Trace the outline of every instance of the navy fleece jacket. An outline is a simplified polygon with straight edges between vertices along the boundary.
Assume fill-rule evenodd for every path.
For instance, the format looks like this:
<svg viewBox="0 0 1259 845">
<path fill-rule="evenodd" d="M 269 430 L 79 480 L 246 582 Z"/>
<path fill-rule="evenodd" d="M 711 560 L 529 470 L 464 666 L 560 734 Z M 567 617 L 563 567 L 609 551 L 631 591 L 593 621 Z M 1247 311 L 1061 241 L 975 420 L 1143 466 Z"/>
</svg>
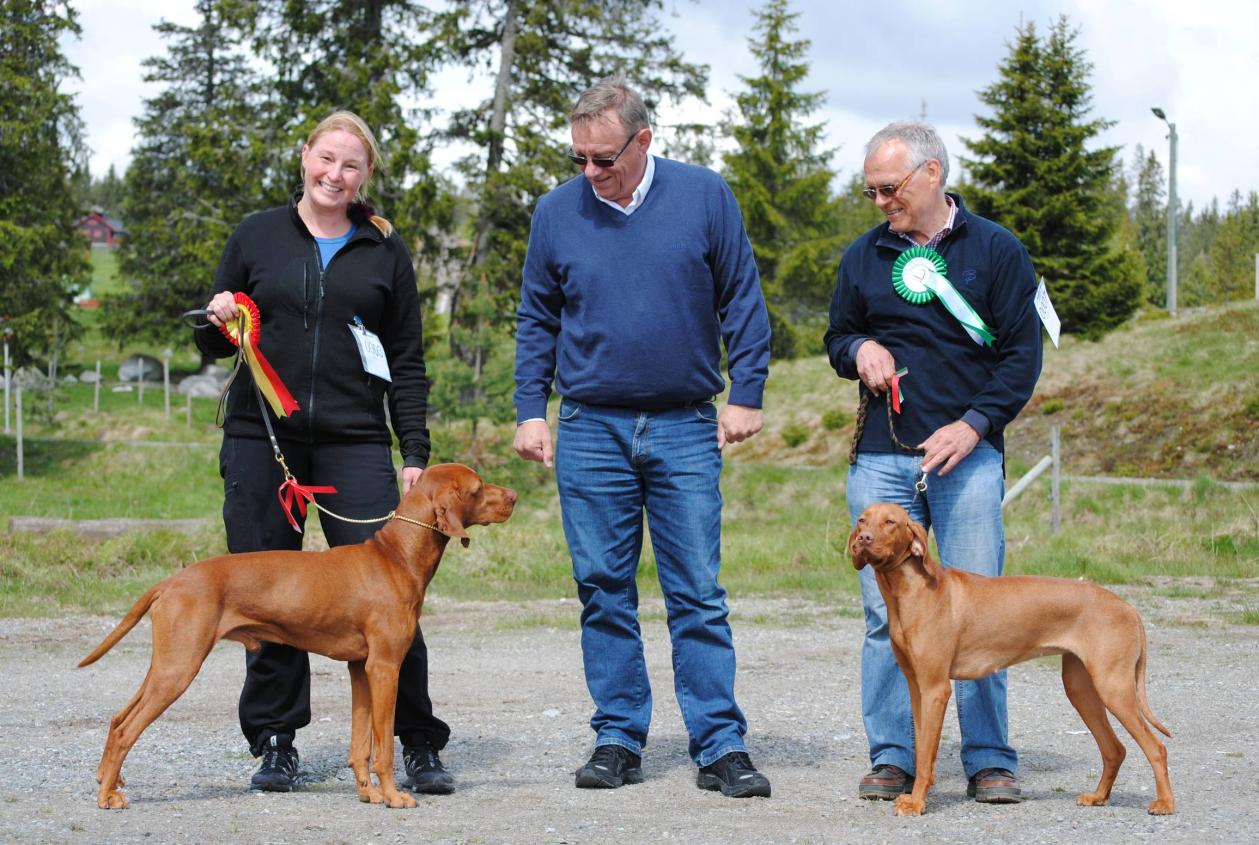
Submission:
<svg viewBox="0 0 1259 845">
<path fill-rule="evenodd" d="M 911 244 L 890 231 L 887 223 L 875 227 L 849 246 L 841 260 L 825 343 L 832 366 L 842 378 L 857 379 L 855 355 L 861 341 L 872 339 L 889 349 L 898 367 L 908 367 L 908 375 L 900 382 L 905 401 L 895 423 L 897 437 L 908 446 L 918 445 L 940 427 L 964 419 L 998 450 L 1003 452 L 1004 430 L 1030 398 L 1042 367 L 1041 325 L 1033 304 L 1037 281 L 1028 253 L 1014 235 L 997 224 L 965 211 L 959 196 L 950 194 L 958 206 L 953 229 L 943 240 L 937 250 L 947 264 L 946 276 L 996 335 L 990 347 L 976 344 L 936 297 L 924 304 L 911 304 L 896 293 L 891 280 L 893 263 Z M 885 394 L 872 398 L 859 451 L 897 452 L 888 432 Z"/>
</svg>

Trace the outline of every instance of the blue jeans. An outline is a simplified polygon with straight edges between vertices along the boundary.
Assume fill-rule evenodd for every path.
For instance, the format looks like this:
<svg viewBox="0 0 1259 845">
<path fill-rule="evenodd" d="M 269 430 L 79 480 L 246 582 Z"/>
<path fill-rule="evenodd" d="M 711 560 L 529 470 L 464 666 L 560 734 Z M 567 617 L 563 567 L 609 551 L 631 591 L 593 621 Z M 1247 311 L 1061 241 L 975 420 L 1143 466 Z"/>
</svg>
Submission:
<svg viewBox="0 0 1259 845">
<path fill-rule="evenodd" d="M 921 476 L 919 455 L 860 452 L 856 463 L 849 470 L 847 500 L 852 523 L 869 504 L 888 501 L 902 505 L 913 519 L 934 530 L 942 564 L 994 577 L 1003 571 L 1005 545 L 1001 509 L 1004 487 L 1002 454 L 984 440 L 946 476 L 929 475 L 927 493 L 915 497 L 915 483 Z M 910 773 L 915 773 L 913 724 L 906 681 L 891 651 L 885 605 L 871 566 L 859 571 L 867 628 L 862 650 L 862 709 L 872 765 L 892 764 Z M 1005 670 L 976 681 L 954 681 L 954 693 L 962 739 L 961 758 L 968 779 L 984 768 L 994 767 L 1017 771 L 1017 753 L 1008 743 Z"/>
<path fill-rule="evenodd" d="M 717 414 L 711 402 L 659 412 L 583 404 L 566 398 L 560 404 L 556 457 L 556 473 L 563 523 L 581 603 L 582 647 L 586 682 L 596 709 L 590 723 L 596 734 L 596 745 L 619 745 L 638 755 L 646 744 L 652 709 L 652 697 L 637 614 L 636 576 L 642 544 L 645 509 L 666 608 L 672 647 L 675 693 L 690 740 L 688 753 L 702 767 L 733 751 L 743 751 L 746 721 L 733 696 L 736 662 L 724 591 L 718 582 L 722 496 L 718 485 L 722 462 L 717 443 Z"/>
</svg>

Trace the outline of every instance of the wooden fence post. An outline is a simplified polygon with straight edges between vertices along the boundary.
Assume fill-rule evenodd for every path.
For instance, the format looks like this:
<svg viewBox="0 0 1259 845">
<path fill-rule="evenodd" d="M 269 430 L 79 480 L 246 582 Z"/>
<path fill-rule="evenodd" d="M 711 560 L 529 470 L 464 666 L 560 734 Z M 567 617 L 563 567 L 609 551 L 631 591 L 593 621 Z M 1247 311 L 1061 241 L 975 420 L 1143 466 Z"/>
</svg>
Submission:
<svg viewBox="0 0 1259 845">
<path fill-rule="evenodd" d="M 164 411 L 167 419 L 171 418 L 169 364 L 172 354 L 172 350 L 168 348 L 163 351 L 163 373 L 164 395 Z"/>
<path fill-rule="evenodd" d="M 20 382 L 16 387 L 16 444 L 17 478 L 20 481 L 24 479 L 24 459 L 22 393 Z"/>
<path fill-rule="evenodd" d="M 1054 534 L 1059 533 L 1060 527 L 1060 426 L 1055 424 L 1051 430 L 1052 473 L 1051 478 L 1051 497 L 1052 501 L 1051 516 L 1051 529 Z"/>
</svg>

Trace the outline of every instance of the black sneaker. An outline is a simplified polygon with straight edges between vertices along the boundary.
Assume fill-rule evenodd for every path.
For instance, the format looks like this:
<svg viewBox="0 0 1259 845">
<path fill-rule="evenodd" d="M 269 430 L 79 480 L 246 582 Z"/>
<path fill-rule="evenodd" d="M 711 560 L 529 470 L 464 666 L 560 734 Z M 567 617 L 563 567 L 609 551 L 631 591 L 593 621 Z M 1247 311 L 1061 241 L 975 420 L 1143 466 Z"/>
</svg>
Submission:
<svg viewBox="0 0 1259 845">
<path fill-rule="evenodd" d="M 617 745 L 602 745 L 597 747 L 589 761 L 576 771 L 576 788 L 615 788 L 628 784 L 636 784 L 644 782 L 640 757 Z"/>
<path fill-rule="evenodd" d="M 297 777 L 299 762 L 299 756 L 290 739 L 273 735 L 264 749 L 261 765 L 251 778 L 251 789 L 272 792 L 290 792 L 293 788 Z"/>
<path fill-rule="evenodd" d="M 711 764 L 700 768 L 697 778 L 697 786 L 702 789 L 711 790 L 720 790 L 725 796 L 737 798 L 754 797 L 771 797 L 771 787 L 768 778 L 756 770 L 748 754 L 744 752 L 730 752 Z"/>
<path fill-rule="evenodd" d="M 454 780 L 444 767 L 435 748 L 427 743 L 419 746 L 403 746 L 403 759 L 407 778 L 402 785 L 418 793 L 437 795 L 451 794 L 454 790 Z"/>
</svg>

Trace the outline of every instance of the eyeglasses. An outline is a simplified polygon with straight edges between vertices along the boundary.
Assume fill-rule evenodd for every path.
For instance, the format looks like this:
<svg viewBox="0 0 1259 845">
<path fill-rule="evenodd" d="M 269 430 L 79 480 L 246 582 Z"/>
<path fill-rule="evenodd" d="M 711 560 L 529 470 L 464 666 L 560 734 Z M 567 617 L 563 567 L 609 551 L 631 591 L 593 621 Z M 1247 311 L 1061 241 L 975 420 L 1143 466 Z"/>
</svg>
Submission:
<svg viewBox="0 0 1259 845">
<path fill-rule="evenodd" d="M 610 157 L 598 157 L 594 156 L 587 158 L 587 156 L 569 153 L 568 157 L 575 166 L 584 170 L 588 161 L 600 168 L 608 168 L 612 167 L 621 154 L 627 149 L 632 140 L 639 134 L 635 132 L 628 137 L 625 143 L 616 154 Z"/>
<path fill-rule="evenodd" d="M 868 186 L 863 189 L 861 193 L 867 199 L 873 201 L 879 195 L 889 199 L 897 196 L 906 185 L 910 179 L 926 162 L 926 159 L 916 166 L 895 186 L 888 184 L 876 187 Z"/>
</svg>

